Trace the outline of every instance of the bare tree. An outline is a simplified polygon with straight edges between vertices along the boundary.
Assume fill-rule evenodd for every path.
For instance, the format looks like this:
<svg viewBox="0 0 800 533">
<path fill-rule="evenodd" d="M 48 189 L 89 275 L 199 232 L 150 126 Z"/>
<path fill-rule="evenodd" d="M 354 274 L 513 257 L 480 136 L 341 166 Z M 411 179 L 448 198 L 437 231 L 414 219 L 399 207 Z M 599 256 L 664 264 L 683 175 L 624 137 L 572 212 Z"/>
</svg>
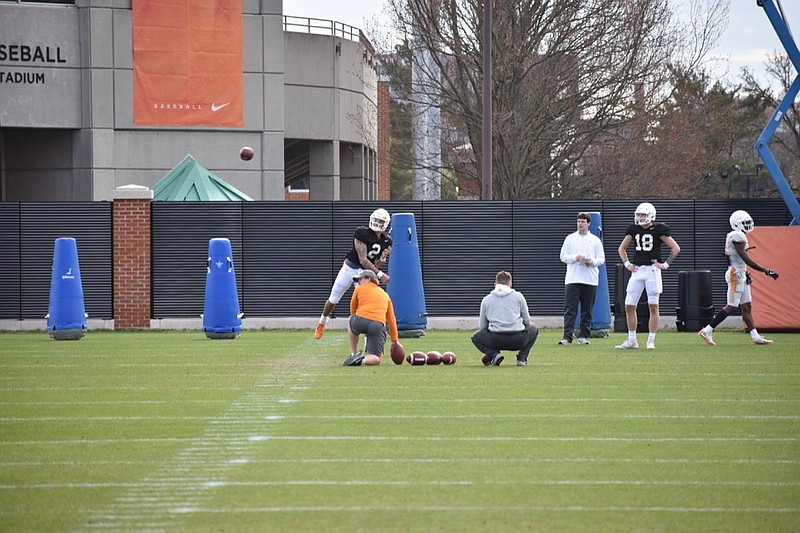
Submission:
<svg viewBox="0 0 800 533">
<path fill-rule="evenodd" d="M 678 31 L 668 0 L 495 0 L 493 7 L 493 178 L 495 199 L 549 198 L 554 197 L 619 196 L 626 182 L 638 172 L 643 158 L 631 169 L 601 162 L 599 156 L 626 150 L 628 156 L 647 146 L 659 110 L 670 93 L 671 65 L 679 61 L 694 67 L 710 46 L 716 21 L 703 16 L 693 20 L 699 26 L 693 31 Z M 440 74 L 440 83 L 430 88 L 441 101 L 444 175 L 453 175 L 462 189 L 480 191 L 482 102 L 482 0 L 387 0 L 403 36 L 411 43 L 415 25 L 422 28 L 414 45 L 427 47 Z M 704 0 L 718 11 L 726 14 L 727 0 Z M 410 102 L 428 95 L 407 93 L 401 97 Z M 696 37 L 687 41 L 687 33 Z"/>
</svg>

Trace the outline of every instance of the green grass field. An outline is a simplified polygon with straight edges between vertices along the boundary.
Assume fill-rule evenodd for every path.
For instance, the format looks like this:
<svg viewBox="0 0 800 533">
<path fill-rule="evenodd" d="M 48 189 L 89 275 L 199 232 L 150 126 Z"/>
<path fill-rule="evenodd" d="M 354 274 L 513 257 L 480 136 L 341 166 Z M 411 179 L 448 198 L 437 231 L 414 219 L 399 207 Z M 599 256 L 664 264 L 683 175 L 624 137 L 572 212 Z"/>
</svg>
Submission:
<svg viewBox="0 0 800 533">
<path fill-rule="evenodd" d="M 81 341 L 55 341 L 43 333 L 0 333 L 0 531 L 227 531 L 487 531 L 800 531 L 800 334 L 772 334 L 774 346 L 752 346 L 746 334 L 730 330 L 715 333 L 716 348 L 708 347 L 693 333 L 659 332 L 656 350 L 615 351 L 624 334 L 594 340 L 590 346 L 556 346 L 560 331 L 544 330 L 526 367 L 515 367 L 512 353 L 499 368 L 485 368 L 469 340 L 470 332 L 432 331 L 420 339 L 403 339 L 406 350 L 453 350 L 459 356 L 456 366 L 414 367 L 386 362 L 381 367 L 341 367 L 347 352 L 346 333 L 332 330 L 317 342 L 310 331 L 246 331 L 237 340 L 208 340 L 201 332 L 90 332 Z"/>
</svg>

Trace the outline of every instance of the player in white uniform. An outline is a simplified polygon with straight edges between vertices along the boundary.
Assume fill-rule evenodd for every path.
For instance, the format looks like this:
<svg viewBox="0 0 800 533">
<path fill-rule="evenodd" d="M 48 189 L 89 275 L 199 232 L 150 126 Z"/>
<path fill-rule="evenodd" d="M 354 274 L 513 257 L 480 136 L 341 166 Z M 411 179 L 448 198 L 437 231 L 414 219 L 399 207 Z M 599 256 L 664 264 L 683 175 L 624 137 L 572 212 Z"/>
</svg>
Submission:
<svg viewBox="0 0 800 533">
<path fill-rule="evenodd" d="M 355 229 L 353 237 L 353 245 L 347 254 L 338 273 L 329 297 L 326 301 L 314 334 L 315 339 L 319 339 L 324 335 L 325 327 L 335 307 L 349 287 L 353 284 L 353 278 L 365 270 L 369 270 L 375 273 L 378 280 L 387 285 L 391 277 L 381 270 L 391 253 L 392 241 L 387 232 L 391 218 L 389 213 L 384 209 L 377 209 L 371 214 L 368 227 L 360 226 Z"/>
<path fill-rule="evenodd" d="M 742 318 L 750 334 L 752 343 L 761 345 L 774 343 L 759 334 L 755 326 L 752 314 L 752 303 L 750 286 L 751 280 L 747 267 L 762 272 L 776 280 L 780 275 L 776 272 L 760 265 L 751 258 L 748 253 L 748 240 L 747 235 L 754 230 L 754 223 L 748 212 L 741 210 L 737 210 L 731 216 L 729 220 L 732 231 L 727 234 L 725 244 L 725 254 L 728 258 L 729 266 L 725 275 L 727 286 L 727 304 L 715 316 L 710 323 L 700 330 L 698 334 L 706 343 L 712 346 L 716 345 L 712 336 L 713 330 L 733 312 L 737 307 L 741 307 Z"/>
<path fill-rule="evenodd" d="M 660 295 L 663 290 L 661 271 L 669 268 L 680 252 L 679 244 L 671 237 L 670 229 L 666 224 L 655 223 L 656 209 L 651 203 L 643 202 L 635 210 L 634 223 L 626 227 L 626 234 L 618 249 L 619 255 L 626 269 L 632 273 L 627 286 L 625 303 L 628 338 L 615 348 L 624 349 L 638 349 L 636 334 L 638 320 L 636 309 L 642 293 L 646 288 L 650 315 L 648 326 L 649 332 L 646 349 L 655 349 L 655 338 L 660 319 L 659 302 Z M 662 243 L 670 248 L 670 255 L 666 261 L 662 261 L 661 250 Z M 633 254 L 629 261 L 627 249 L 632 243 L 634 247 Z"/>
</svg>

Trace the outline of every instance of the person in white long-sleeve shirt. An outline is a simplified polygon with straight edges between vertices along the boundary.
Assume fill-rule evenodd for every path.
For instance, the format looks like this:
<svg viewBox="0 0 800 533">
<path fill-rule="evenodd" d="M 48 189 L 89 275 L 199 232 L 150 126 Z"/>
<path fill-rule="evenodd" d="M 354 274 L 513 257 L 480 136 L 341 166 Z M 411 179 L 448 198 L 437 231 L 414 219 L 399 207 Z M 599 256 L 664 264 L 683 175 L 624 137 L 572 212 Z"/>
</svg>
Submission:
<svg viewBox="0 0 800 533">
<path fill-rule="evenodd" d="M 581 310 L 581 316 L 578 343 L 583 344 L 589 344 L 589 340 L 592 316 L 592 309 L 595 301 L 599 279 L 599 266 L 605 263 L 605 256 L 602 241 L 588 230 L 591 224 L 591 216 L 587 213 L 580 213 L 577 218 L 577 231 L 568 235 L 563 242 L 560 255 L 560 260 L 567 265 L 565 280 L 565 297 L 564 330 L 563 338 L 559 341 L 558 345 L 568 345 L 572 343 L 575 323 L 579 303 Z"/>
</svg>

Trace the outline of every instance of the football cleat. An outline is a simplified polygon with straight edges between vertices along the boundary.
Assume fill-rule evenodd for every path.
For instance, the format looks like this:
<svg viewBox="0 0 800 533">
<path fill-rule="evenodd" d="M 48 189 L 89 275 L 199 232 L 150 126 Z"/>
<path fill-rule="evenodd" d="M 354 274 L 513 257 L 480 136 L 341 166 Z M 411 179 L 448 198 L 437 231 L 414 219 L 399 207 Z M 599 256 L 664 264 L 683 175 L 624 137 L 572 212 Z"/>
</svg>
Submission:
<svg viewBox="0 0 800 533">
<path fill-rule="evenodd" d="M 558 341 L 558 345 L 567 345 L 571 344 L 572 341 L 571 340 L 566 338 L 562 338 L 562 339 Z"/>
<path fill-rule="evenodd" d="M 360 366 L 365 358 L 362 351 L 359 351 L 347 358 L 343 364 L 343 366 Z"/>
<path fill-rule="evenodd" d="M 751 340 L 752 344 L 759 345 L 764 345 L 773 344 L 773 341 L 765 338 L 761 336 L 756 337 L 758 338 L 752 339 Z"/>
<path fill-rule="evenodd" d="M 655 343 L 653 342 L 649 342 L 649 340 L 646 344 L 646 349 L 650 350 L 654 350 L 655 348 Z"/>
<path fill-rule="evenodd" d="M 704 329 L 701 329 L 698 333 L 698 334 L 708 345 L 712 346 L 716 346 L 716 344 L 713 340 L 712 335 L 712 333 L 706 333 Z"/>
<path fill-rule="evenodd" d="M 325 329 L 325 325 L 323 324 L 318 324 L 316 328 L 314 333 L 314 337 L 315 339 L 319 339 L 324 335 Z"/>
<path fill-rule="evenodd" d="M 615 346 L 615 348 L 620 349 L 638 349 L 638 343 L 636 340 L 626 339 L 622 344 Z"/>
<path fill-rule="evenodd" d="M 578 339 L 578 343 L 581 345 L 589 345 L 590 343 L 591 342 L 587 339 L 583 337 L 581 337 Z"/>
<path fill-rule="evenodd" d="M 492 357 L 487 366 L 500 366 L 500 365 L 504 359 L 504 356 L 503 356 L 499 353 Z"/>
</svg>

